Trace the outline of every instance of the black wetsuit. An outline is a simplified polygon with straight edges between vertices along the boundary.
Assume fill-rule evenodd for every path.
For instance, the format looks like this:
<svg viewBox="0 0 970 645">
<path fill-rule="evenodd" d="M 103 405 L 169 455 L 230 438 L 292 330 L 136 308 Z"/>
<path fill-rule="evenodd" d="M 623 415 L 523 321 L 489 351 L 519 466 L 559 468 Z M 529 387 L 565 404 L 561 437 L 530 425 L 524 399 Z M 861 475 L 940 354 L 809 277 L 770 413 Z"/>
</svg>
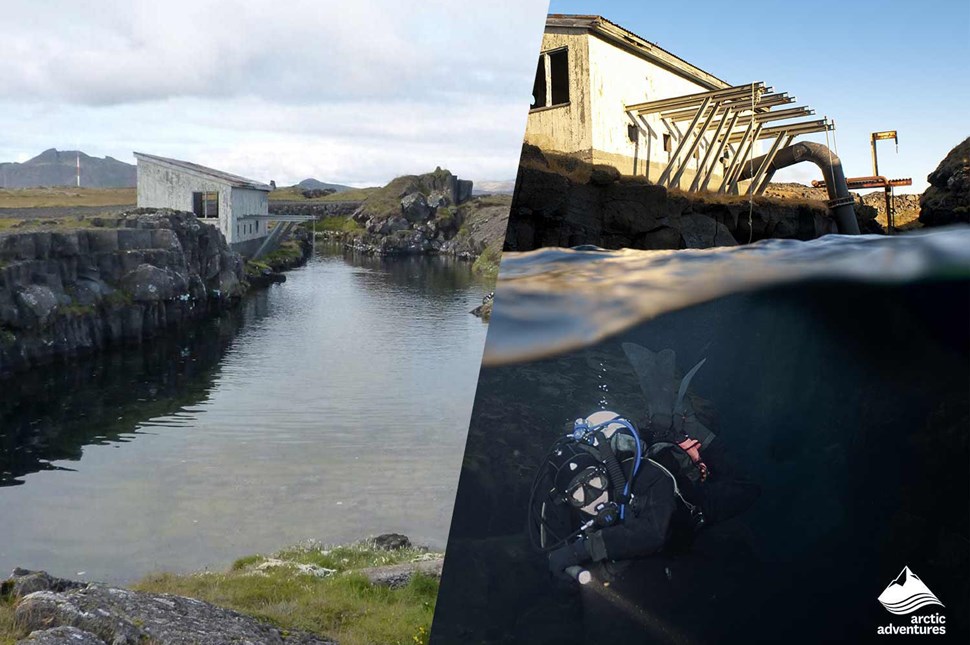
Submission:
<svg viewBox="0 0 970 645">
<path fill-rule="evenodd" d="M 759 487 L 741 474 L 730 457 L 724 453 L 717 439 L 702 454 L 711 474 L 704 483 L 696 483 L 677 470 L 677 461 L 662 453 L 653 458 L 676 477 L 679 490 L 687 502 L 696 506 L 704 518 L 704 528 L 699 530 L 699 514 L 677 497 L 671 477 L 655 464 L 644 461 L 633 487 L 634 497 L 629 514 L 621 524 L 601 529 L 587 547 L 595 561 L 585 565 L 594 576 L 594 582 L 582 588 L 586 643 L 633 643 L 681 640 L 697 615 L 698 607 L 743 590 L 747 546 L 738 542 L 736 530 L 719 524 L 751 506 L 760 493 Z"/>
</svg>

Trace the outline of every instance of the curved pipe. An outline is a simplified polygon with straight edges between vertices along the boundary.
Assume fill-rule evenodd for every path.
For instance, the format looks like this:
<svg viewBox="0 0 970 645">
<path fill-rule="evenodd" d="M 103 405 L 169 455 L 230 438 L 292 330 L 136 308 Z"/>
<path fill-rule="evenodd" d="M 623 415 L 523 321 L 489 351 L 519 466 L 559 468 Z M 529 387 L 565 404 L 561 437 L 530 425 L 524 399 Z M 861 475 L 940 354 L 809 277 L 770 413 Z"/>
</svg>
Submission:
<svg viewBox="0 0 970 645">
<path fill-rule="evenodd" d="M 779 150 L 766 171 L 769 175 L 782 168 L 804 161 L 811 161 L 821 170 L 824 177 L 829 198 L 828 206 L 841 234 L 859 235 L 860 231 L 853 207 L 854 200 L 849 191 L 840 160 L 828 147 L 814 142 L 800 142 Z M 746 163 L 737 177 L 737 182 L 751 178 L 764 161 L 767 155 L 763 155 Z"/>
</svg>

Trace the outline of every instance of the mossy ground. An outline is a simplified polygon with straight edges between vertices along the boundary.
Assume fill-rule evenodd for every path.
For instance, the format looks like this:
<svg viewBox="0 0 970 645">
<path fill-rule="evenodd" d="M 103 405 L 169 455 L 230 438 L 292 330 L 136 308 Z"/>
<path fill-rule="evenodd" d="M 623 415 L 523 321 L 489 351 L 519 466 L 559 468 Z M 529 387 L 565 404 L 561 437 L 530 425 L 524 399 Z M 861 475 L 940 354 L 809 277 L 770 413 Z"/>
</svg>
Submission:
<svg viewBox="0 0 970 645">
<path fill-rule="evenodd" d="M 489 244 L 474 262 L 471 268 L 475 273 L 493 281 L 497 279 L 502 253 L 502 247 L 504 240 L 496 240 Z"/>
<path fill-rule="evenodd" d="M 362 231 L 364 227 L 350 217 L 338 216 L 328 216 L 314 222 L 313 227 L 314 232 L 332 231 L 352 233 L 358 231 Z"/>
<path fill-rule="evenodd" d="M 333 193 L 325 196 L 308 199 L 302 195 L 303 189 L 296 186 L 292 186 L 278 189 L 269 194 L 269 201 L 298 201 L 310 203 L 347 202 L 362 201 L 376 191 L 381 189 L 377 187 L 373 187 L 354 189 Z"/>
<path fill-rule="evenodd" d="M 133 586 L 134 590 L 182 595 L 226 607 L 271 623 L 283 630 L 309 631 L 337 641 L 342 645 L 362 645 L 376 643 L 392 645 L 419 645 L 427 642 L 438 589 L 438 580 L 418 575 L 405 587 L 397 589 L 375 586 L 355 571 L 362 568 L 408 562 L 433 556 L 422 549 L 380 550 L 365 542 L 336 548 L 310 543 L 286 549 L 270 556 L 253 555 L 238 559 L 227 572 L 180 575 L 165 573 L 149 575 Z M 12 645 L 26 634 L 14 624 L 14 604 L 0 599 L 0 645 Z M 300 564 L 337 570 L 327 578 L 299 572 Z M 260 569 L 267 561 L 282 561 L 283 565 Z"/>
</svg>

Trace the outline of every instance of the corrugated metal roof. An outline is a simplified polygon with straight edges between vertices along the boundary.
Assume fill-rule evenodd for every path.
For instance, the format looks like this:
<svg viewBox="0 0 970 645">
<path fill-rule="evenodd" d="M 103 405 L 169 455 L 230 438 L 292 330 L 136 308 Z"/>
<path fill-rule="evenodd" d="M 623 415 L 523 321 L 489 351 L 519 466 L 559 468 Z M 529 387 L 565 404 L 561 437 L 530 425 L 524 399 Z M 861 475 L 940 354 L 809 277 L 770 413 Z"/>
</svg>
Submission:
<svg viewBox="0 0 970 645">
<path fill-rule="evenodd" d="M 149 161 L 171 166 L 179 169 L 206 176 L 227 183 L 231 186 L 259 190 L 268 192 L 273 189 L 268 185 L 260 182 L 222 171 L 214 169 L 190 162 L 143 153 L 133 152 L 135 158 L 139 160 L 143 159 Z"/>
<path fill-rule="evenodd" d="M 710 89 L 722 89 L 731 86 L 727 82 L 695 66 L 627 29 L 599 15 L 548 14 L 546 27 L 574 28 L 583 29 L 621 45 L 644 57 L 659 63 L 666 67 L 689 77 Z"/>
</svg>

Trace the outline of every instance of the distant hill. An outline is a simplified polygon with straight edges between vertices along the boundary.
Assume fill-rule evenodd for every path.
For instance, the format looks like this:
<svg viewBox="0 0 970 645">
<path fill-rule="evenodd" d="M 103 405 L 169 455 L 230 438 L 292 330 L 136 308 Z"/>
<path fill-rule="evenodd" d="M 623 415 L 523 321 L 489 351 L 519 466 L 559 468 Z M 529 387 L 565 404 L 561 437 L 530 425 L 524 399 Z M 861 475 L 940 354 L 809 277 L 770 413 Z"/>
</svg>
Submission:
<svg viewBox="0 0 970 645">
<path fill-rule="evenodd" d="M 515 179 L 511 180 L 479 180 L 475 182 L 473 193 L 477 195 L 484 194 L 510 194 L 514 191 Z"/>
<path fill-rule="evenodd" d="M 52 148 L 31 159 L 22 163 L 10 162 L 0 163 L 0 188 L 25 188 L 45 186 L 76 186 L 76 165 L 80 157 L 80 181 L 82 187 L 97 188 L 120 188 L 136 186 L 136 166 L 118 160 L 111 157 L 97 158 L 78 151 L 60 151 Z"/>
<path fill-rule="evenodd" d="M 353 189 L 349 186 L 322 182 L 313 178 L 307 178 L 298 183 L 297 187 L 306 190 L 318 190 L 331 189 L 338 193 Z"/>
</svg>

